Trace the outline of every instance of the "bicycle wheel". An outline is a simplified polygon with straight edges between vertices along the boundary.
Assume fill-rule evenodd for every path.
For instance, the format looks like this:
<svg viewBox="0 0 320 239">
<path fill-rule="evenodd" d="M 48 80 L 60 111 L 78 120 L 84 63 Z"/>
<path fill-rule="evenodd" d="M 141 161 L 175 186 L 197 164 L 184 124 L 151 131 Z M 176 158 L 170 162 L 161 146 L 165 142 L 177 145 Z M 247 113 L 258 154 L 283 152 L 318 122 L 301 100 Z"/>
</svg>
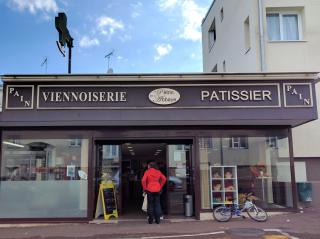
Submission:
<svg viewBox="0 0 320 239">
<path fill-rule="evenodd" d="M 230 208 L 224 206 L 220 206 L 216 208 L 215 208 L 213 212 L 213 216 L 217 221 L 222 222 L 226 222 L 230 220 L 232 216 L 232 213 Z"/>
<path fill-rule="evenodd" d="M 267 220 L 268 216 L 266 212 L 261 208 L 254 205 L 255 206 L 253 206 L 248 209 L 247 208 L 247 213 L 251 219 L 252 219 L 259 222 L 263 222 Z"/>
</svg>

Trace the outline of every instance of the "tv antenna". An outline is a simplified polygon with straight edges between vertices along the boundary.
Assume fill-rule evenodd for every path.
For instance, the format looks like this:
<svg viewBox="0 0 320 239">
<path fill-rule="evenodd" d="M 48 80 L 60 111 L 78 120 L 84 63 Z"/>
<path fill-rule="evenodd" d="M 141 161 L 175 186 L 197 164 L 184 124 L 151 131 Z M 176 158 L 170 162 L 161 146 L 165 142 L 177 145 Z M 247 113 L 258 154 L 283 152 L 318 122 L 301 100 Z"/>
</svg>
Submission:
<svg viewBox="0 0 320 239">
<path fill-rule="evenodd" d="M 42 68 L 45 64 L 45 73 L 47 73 L 47 69 L 48 59 L 46 56 L 41 64 L 41 66 Z"/>
<path fill-rule="evenodd" d="M 108 59 L 108 68 L 107 73 L 111 73 L 112 74 L 113 73 L 113 69 L 111 68 L 110 67 L 110 59 L 113 54 L 114 54 L 114 50 L 111 51 L 111 52 L 104 56 L 106 57 L 103 57 Z"/>
</svg>

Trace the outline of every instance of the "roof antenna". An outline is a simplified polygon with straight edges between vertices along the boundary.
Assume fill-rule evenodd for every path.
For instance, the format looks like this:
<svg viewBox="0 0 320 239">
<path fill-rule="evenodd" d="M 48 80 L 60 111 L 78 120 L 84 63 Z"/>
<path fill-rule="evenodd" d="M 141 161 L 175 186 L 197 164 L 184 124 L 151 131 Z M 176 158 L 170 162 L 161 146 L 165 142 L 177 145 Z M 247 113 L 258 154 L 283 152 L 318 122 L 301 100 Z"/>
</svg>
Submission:
<svg viewBox="0 0 320 239">
<path fill-rule="evenodd" d="M 110 65 L 110 59 L 113 54 L 114 54 L 114 50 L 111 51 L 111 52 L 104 56 L 106 57 L 103 57 L 108 59 L 108 68 L 107 73 L 109 74 L 113 74 L 113 69 L 109 67 Z"/>
<path fill-rule="evenodd" d="M 48 59 L 46 56 L 41 64 L 41 66 L 42 68 L 45 64 L 45 72 L 47 75 L 47 67 Z"/>
</svg>

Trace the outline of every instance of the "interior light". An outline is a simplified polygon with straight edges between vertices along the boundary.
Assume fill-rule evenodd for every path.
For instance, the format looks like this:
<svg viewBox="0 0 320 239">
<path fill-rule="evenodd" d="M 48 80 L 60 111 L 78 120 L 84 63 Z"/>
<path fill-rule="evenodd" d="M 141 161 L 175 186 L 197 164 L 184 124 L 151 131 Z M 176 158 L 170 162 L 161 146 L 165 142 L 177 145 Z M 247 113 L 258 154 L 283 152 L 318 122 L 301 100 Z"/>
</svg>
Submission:
<svg viewBox="0 0 320 239">
<path fill-rule="evenodd" d="M 17 147 L 24 148 L 24 145 L 14 143 L 7 141 L 3 141 L 3 144 L 9 145 Z"/>
</svg>

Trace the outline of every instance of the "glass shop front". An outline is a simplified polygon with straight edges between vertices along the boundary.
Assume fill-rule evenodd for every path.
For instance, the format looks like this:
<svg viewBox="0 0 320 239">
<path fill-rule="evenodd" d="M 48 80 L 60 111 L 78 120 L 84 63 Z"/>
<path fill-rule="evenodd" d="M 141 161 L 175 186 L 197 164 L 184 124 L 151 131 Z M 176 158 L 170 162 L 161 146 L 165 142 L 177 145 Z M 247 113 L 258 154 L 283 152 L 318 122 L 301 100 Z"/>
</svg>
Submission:
<svg viewBox="0 0 320 239">
<path fill-rule="evenodd" d="M 269 81 L 262 84 L 242 80 L 243 76 L 234 75 L 232 81 L 222 81 L 215 75 L 210 76 L 199 74 L 194 76 L 194 80 L 182 84 L 180 78 L 185 76 L 166 76 L 147 83 L 141 78 L 149 79 L 151 75 L 133 76 L 134 81 L 129 81 L 126 77 L 114 75 L 113 80 L 118 77 L 117 82 L 104 81 L 97 83 L 94 76 L 86 76 L 87 81 L 79 84 L 84 79 L 77 76 L 68 76 L 68 82 L 61 76 L 47 76 L 46 80 L 38 76 L 27 77 L 9 76 L 4 77 L 4 110 L 0 113 L 1 133 L 0 188 L 0 222 L 17 221 L 88 221 L 104 217 L 96 214 L 100 183 L 108 181 L 114 185 L 116 202 L 119 219 L 145 219 L 145 213 L 141 210 L 142 198 L 141 178 L 149 161 L 155 161 L 168 180 L 161 194 L 161 207 L 165 217 L 185 216 L 185 195 L 192 196 L 192 216 L 199 219 L 217 206 L 234 203 L 241 204 L 245 194 L 252 193 L 257 204 L 268 210 L 291 210 L 297 208 L 297 198 L 292 149 L 291 128 L 317 118 L 314 96 L 314 85 L 312 79 L 292 83 L 288 80 L 275 80 L 273 76 Z M 304 100 L 293 94 L 292 88 L 297 92 L 303 92 Z"/>
</svg>

